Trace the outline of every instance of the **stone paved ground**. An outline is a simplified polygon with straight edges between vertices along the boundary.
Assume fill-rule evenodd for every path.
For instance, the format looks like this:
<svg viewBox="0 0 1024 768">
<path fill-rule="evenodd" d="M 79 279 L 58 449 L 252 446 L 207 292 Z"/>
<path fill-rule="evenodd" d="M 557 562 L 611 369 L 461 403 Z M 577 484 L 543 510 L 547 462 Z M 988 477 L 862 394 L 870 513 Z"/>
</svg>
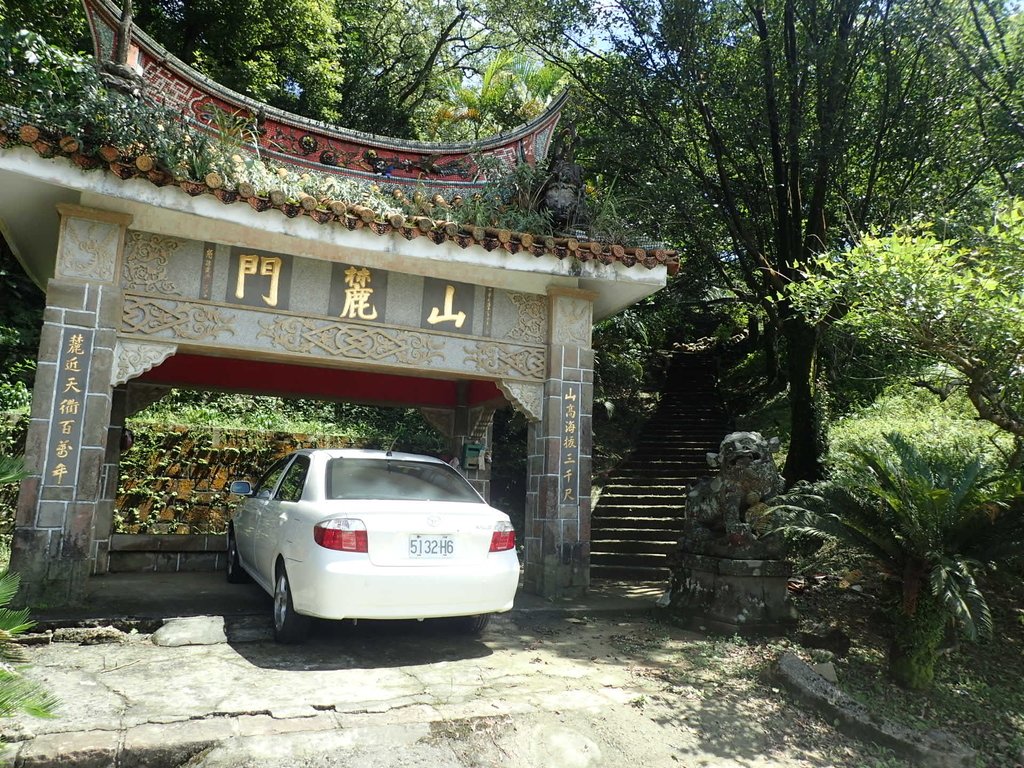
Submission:
<svg viewBox="0 0 1024 768">
<path fill-rule="evenodd" d="M 57 643 L 32 647 L 30 675 L 58 694 L 63 702 L 56 718 L 44 721 L 20 717 L 2 726 L 16 765 L 199 768 L 458 767 L 572 768 L 576 766 L 741 766 L 745 768 L 893 767 L 901 763 L 878 757 L 878 749 L 854 743 L 786 701 L 784 694 L 756 674 L 766 656 L 760 647 L 729 641 L 703 642 L 696 635 L 644 618 L 511 613 L 494 621 L 479 640 L 455 635 L 440 627 L 418 624 L 321 625 L 309 644 L 292 648 L 264 641 L 161 648 L 141 634 L 122 644 L 85 645 Z"/>
</svg>

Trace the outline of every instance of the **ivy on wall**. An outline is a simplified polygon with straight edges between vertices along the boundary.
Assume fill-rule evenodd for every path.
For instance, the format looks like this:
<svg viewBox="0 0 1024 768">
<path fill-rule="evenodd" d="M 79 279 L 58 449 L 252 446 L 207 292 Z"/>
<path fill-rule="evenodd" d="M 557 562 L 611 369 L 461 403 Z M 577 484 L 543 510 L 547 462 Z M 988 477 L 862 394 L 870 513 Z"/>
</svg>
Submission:
<svg viewBox="0 0 1024 768">
<path fill-rule="evenodd" d="M 325 435 L 297 435 L 286 433 L 145 424 L 131 427 L 135 443 L 122 454 L 114 524 L 114 533 L 133 533 L 218 534 L 224 532 L 232 509 L 240 500 L 225 490 L 233 479 L 254 480 L 276 459 L 298 448 L 333 448 L 354 447 L 351 438 Z"/>
<path fill-rule="evenodd" d="M 228 494 L 226 489 L 232 479 L 254 480 L 276 459 L 295 449 L 309 447 L 331 448 L 360 447 L 349 436 L 295 435 L 290 433 L 146 424 L 132 424 L 134 443 L 121 457 L 118 494 L 115 507 L 114 533 L 146 533 L 220 534 L 225 531 L 228 518 L 239 497 Z M 28 416 L 0 418 L 0 454 L 13 456 L 24 454 Z M 0 539 L 7 541 L 13 532 L 18 492 L 18 484 L 0 487 Z"/>
</svg>

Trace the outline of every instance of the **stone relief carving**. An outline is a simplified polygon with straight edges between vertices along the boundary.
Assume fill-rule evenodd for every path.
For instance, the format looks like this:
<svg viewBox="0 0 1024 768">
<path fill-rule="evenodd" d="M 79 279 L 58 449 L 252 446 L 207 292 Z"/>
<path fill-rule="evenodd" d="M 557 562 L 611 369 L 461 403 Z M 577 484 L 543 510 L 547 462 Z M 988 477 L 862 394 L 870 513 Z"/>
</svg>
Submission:
<svg viewBox="0 0 1024 768">
<path fill-rule="evenodd" d="M 492 375 L 501 376 L 517 375 L 526 378 L 544 378 L 547 357 L 542 349 L 510 349 L 499 344 L 482 342 L 470 346 L 465 346 L 466 356 L 465 361 L 472 364 L 479 370 Z"/>
<path fill-rule="evenodd" d="M 222 334 L 235 335 L 235 315 L 222 309 L 201 304 L 152 299 L 126 295 L 123 313 L 122 332 L 153 335 L 169 331 L 179 338 L 193 340 L 214 340 Z"/>
<path fill-rule="evenodd" d="M 559 341 L 587 348 L 591 347 L 592 329 L 592 306 L 589 301 L 562 296 L 553 301 L 552 320 Z"/>
<path fill-rule="evenodd" d="M 507 337 L 529 342 L 542 343 L 546 340 L 546 299 L 540 296 L 517 293 L 508 293 L 509 301 L 517 308 L 517 321 L 515 326 L 507 333 Z"/>
<path fill-rule="evenodd" d="M 499 380 L 497 384 L 502 393 L 510 400 L 516 410 L 524 414 L 531 421 L 540 421 L 542 417 L 542 411 L 544 387 L 543 383 L 535 383 L 503 380 Z"/>
<path fill-rule="evenodd" d="M 128 235 L 128 241 L 122 273 L 122 281 L 125 288 L 151 293 L 180 294 L 179 288 L 168 278 L 167 271 L 168 261 L 183 242 L 176 238 L 141 232 L 131 231 Z"/>
<path fill-rule="evenodd" d="M 119 339 L 116 343 L 114 354 L 113 377 L 112 386 L 118 386 L 142 374 L 163 362 L 177 351 L 177 345 L 143 342 L 128 341 Z"/>
<path fill-rule="evenodd" d="M 60 276 L 85 279 L 92 281 L 113 282 L 116 276 L 116 264 L 121 226 L 116 224 L 75 218 L 66 218 L 58 261 L 57 270 Z"/>
<path fill-rule="evenodd" d="M 420 412 L 426 421 L 442 435 L 447 438 L 452 438 L 454 435 L 455 419 L 455 413 L 453 409 L 423 408 L 419 408 Z"/>
<path fill-rule="evenodd" d="M 126 417 L 130 417 L 166 396 L 171 390 L 170 386 L 141 384 L 129 382 L 127 386 L 126 405 Z"/>
<path fill-rule="evenodd" d="M 382 361 L 390 358 L 400 363 L 411 365 L 423 365 L 437 358 L 443 358 L 443 342 L 419 333 L 359 326 L 336 322 L 326 322 L 303 318 L 286 317 L 260 321 L 262 330 L 256 337 L 269 339 L 272 344 L 292 352 L 307 353 L 318 349 L 333 356 L 351 359 Z"/>
</svg>

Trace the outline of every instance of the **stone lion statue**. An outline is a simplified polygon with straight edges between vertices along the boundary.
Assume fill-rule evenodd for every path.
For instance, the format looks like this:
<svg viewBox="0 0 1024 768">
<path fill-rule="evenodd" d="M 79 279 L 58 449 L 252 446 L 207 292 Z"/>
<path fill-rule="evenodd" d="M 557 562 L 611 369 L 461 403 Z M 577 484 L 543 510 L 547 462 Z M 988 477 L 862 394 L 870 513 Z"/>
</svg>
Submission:
<svg viewBox="0 0 1024 768">
<path fill-rule="evenodd" d="M 735 555 L 761 556 L 774 553 L 775 547 L 769 547 L 766 540 L 761 547 L 752 545 L 770 526 L 766 502 L 783 490 L 784 482 L 777 469 L 772 454 L 779 448 L 778 438 L 766 439 L 758 432 L 734 432 L 724 436 L 718 453 L 707 453 L 708 465 L 719 470 L 716 476 L 703 478 L 689 490 L 685 507 L 684 537 L 680 544 L 693 550 Z"/>
</svg>

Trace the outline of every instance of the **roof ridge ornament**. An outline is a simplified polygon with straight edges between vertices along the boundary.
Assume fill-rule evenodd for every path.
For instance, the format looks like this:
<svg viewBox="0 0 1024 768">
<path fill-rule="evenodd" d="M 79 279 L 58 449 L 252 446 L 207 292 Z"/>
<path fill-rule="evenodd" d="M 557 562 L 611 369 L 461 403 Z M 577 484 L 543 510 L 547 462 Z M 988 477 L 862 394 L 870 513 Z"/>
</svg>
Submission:
<svg viewBox="0 0 1024 768">
<path fill-rule="evenodd" d="M 132 36 L 133 14 L 132 0 L 123 0 L 123 5 L 116 33 L 116 44 L 109 59 L 100 61 L 99 68 L 101 78 L 108 87 L 134 98 L 141 98 L 144 84 L 142 76 L 128 65 L 128 59 Z"/>
</svg>

